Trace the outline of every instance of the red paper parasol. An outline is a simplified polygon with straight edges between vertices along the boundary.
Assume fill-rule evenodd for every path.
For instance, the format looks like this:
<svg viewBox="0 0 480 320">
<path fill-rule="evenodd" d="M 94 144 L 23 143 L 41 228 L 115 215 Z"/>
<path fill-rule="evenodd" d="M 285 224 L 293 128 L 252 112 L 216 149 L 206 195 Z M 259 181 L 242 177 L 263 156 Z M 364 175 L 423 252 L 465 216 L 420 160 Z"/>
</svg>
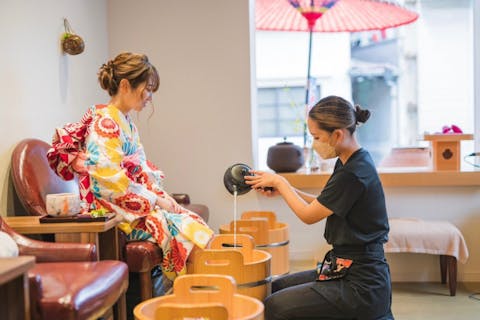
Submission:
<svg viewBox="0 0 480 320">
<path fill-rule="evenodd" d="M 401 26 L 413 22 L 418 18 L 418 14 L 391 2 L 376 0 L 340 0 L 336 1 L 328 0 L 308 0 L 290 1 L 299 5 L 299 9 L 295 10 L 295 7 L 287 0 L 256 0 L 256 30 L 285 31 L 310 31 L 306 17 L 302 16 L 302 13 L 315 12 L 323 13 L 317 19 L 312 32 L 354 32 L 372 30 L 380 30 L 388 28 Z M 321 8 L 327 7 L 332 2 L 333 6 L 326 10 Z"/>
<path fill-rule="evenodd" d="M 305 105 L 307 110 L 309 103 L 310 74 L 311 62 L 312 32 L 355 32 L 373 30 L 382 30 L 411 23 L 418 19 L 418 14 L 408 10 L 390 1 L 374 0 L 256 0 L 256 29 L 267 31 L 306 31 L 310 32 L 309 43 L 307 80 Z M 306 144 L 306 124 L 304 130 L 304 144 Z"/>
</svg>

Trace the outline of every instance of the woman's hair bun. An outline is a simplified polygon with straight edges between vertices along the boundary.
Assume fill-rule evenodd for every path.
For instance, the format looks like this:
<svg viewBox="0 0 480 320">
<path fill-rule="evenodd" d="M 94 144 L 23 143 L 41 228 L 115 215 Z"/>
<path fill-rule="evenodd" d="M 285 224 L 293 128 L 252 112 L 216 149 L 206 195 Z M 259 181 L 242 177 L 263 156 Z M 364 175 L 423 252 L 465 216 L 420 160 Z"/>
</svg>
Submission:
<svg viewBox="0 0 480 320">
<path fill-rule="evenodd" d="M 115 80 L 114 71 L 114 63 L 111 59 L 109 61 L 101 66 L 98 73 L 98 79 L 102 89 L 107 90 L 112 97 L 118 90 L 118 85 Z"/>
<path fill-rule="evenodd" d="M 356 122 L 359 123 L 365 123 L 369 118 L 371 114 L 369 110 L 365 109 L 362 109 L 359 104 L 355 105 L 355 112 Z"/>
</svg>

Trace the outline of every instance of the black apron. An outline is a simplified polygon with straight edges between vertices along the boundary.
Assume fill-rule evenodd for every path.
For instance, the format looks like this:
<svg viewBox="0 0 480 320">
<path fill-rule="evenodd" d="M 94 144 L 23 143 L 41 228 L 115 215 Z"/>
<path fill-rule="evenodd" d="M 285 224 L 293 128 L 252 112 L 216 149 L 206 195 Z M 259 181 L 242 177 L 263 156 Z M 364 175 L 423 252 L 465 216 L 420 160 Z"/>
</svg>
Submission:
<svg viewBox="0 0 480 320">
<path fill-rule="evenodd" d="M 363 246 L 336 246 L 328 253 L 326 259 L 332 259 L 339 258 L 352 260 L 352 263 L 346 272 L 340 278 L 324 281 L 318 281 L 313 290 L 320 294 L 323 298 L 336 306 L 347 314 L 348 318 L 362 320 L 388 320 L 393 319 L 391 311 L 391 282 L 389 268 L 384 255 L 383 245 L 379 243 L 373 243 Z"/>
</svg>

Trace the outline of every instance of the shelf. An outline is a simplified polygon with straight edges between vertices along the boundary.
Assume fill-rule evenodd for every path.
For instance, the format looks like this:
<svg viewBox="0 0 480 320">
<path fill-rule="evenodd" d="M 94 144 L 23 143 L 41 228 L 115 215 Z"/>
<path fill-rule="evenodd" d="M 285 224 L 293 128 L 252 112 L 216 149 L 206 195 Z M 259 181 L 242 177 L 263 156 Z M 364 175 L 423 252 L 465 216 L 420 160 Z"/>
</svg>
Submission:
<svg viewBox="0 0 480 320">
<path fill-rule="evenodd" d="M 422 186 L 421 187 L 429 186 L 433 187 L 438 186 L 480 186 L 480 170 L 464 171 L 432 171 L 431 169 L 419 167 L 398 167 L 394 168 L 379 168 L 378 170 L 380 179 L 384 187 Z M 294 187 L 301 189 L 308 189 L 323 188 L 332 172 L 319 172 L 307 173 L 298 172 L 294 173 L 281 173 Z"/>
</svg>

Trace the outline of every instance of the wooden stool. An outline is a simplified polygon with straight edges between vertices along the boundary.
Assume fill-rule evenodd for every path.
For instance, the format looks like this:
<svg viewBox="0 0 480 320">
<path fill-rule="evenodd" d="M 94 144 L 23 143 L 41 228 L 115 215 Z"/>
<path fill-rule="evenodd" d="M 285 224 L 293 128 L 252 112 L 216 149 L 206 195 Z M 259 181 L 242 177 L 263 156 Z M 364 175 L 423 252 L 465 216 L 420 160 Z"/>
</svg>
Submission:
<svg viewBox="0 0 480 320">
<path fill-rule="evenodd" d="M 451 296 L 455 296 L 456 292 L 457 276 L 457 259 L 464 264 L 468 258 L 468 250 L 461 232 L 451 223 L 447 221 L 429 221 L 413 218 L 391 218 L 389 221 L 390 227 L 389 240 L 384 247 L 386 253 L 397 253 L 401 252 L 420 253 L 439 255 L 440 261 L 441 282 L 446 283 L 448 277 L 449 292 Z"/>
<path fill-rule="evenodd" d="M 173 293 L 174 294 L 150 299 L 136 306 L 134 310 L 134 315 L 136 320 L 164 320 L 182 319 L 185 317 L 206 317 L 217 320 L 230 319 L 235 319 L 258 320 L 263 319 L 264 305 L 257 299 L 236 293 L 236 286 L 235 281 L 232 277 L 224 275 L 197 275 L 186 275 L 178 277 L 174 282 Z"/>
</svg>

